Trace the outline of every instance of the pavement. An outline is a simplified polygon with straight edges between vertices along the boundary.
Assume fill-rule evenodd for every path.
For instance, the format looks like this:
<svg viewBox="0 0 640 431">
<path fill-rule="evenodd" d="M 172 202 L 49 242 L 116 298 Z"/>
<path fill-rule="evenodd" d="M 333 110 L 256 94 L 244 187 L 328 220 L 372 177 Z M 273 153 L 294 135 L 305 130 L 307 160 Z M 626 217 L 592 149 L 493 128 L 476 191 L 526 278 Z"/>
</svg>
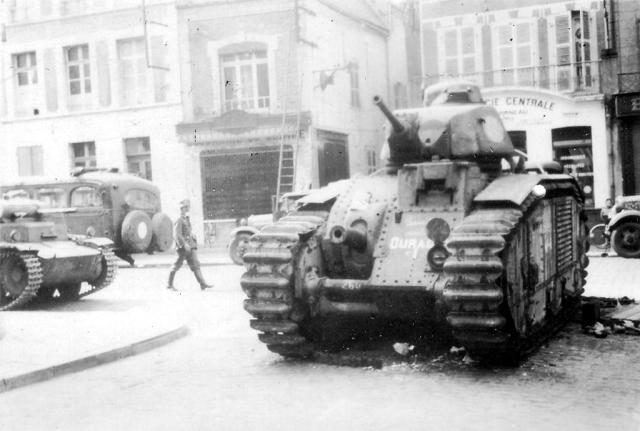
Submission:
<svg viewBox="0 0 640 431">
<path fill-rule="evenodd" d="M 26 310 L 0 313 L 0 393 L 131 356 L 165 345 L 187 335 L 189 331 L 185 313 L 176 312 L 175 302 L 164 300 L 151 301 L 142 298 L 132 306 L 106 306 L 98 300 L 93 308 L 79 307 L 76 303 L 58 304 L 54 306 L 35 306 Z M 640 259 L 625 259 L 618 257 L 602 257 L 600 249 L 589 252 L 590 262 L 585 296 L 626 297 L 640 299 L 640 290 L 636 281 L 640 278 Z M 135 255 L 136 267 L 148 268 L 159 267 L 169 267 L 176 257 L 173 251 L 149 255 Z M 233 265 L 225 250 L 203 249 L 199 254 L 202 265 Z M 124 261 L 121 266 L 121 272 L 136 271 Z M 124 285 L 119 288 L 128 290 L 137 286 Z M 115 303 L 123 303 L 127 300 L 116 297 Z"/>
<path fill-rule="evenodd" d="M 146 268 L 153 267 L 170 267 L 175 261 L 177 256 L 174 249 L 163 252 L 154 252 L 153 254 L 139 253 L 133 255 L 134 261 L 134 267 L 142 267 Z M 198 250 L 198 257 L 202 266 L 225 265 L 232 264 L 227 248 L 203 248 Z M 123 260 L 119 260 L 119 267 L 124 268 L 131 267 L 131 265 Z"/>
<path fill-rule="evenodd" d="M 187 335 L 189 331 L 184 314 L 176 313 L 174 304 L 164 301 L 155 301 L 131 308 L 96 310 L 75 309 L 73 303 L 49 306 L 29 304 L 28 310 L 0 313 L 0 393 L 131 356 L 165 345 Z M 177 258 L 174 250 L 151 254 L 134 254 L 135 267 L 119 259 L 119 267 L 124 271 L 137 268 L 169 268 Z M 202 266 L 232 265 L 226 249 L 199 249 L 199 257 Z"/>
</svg>

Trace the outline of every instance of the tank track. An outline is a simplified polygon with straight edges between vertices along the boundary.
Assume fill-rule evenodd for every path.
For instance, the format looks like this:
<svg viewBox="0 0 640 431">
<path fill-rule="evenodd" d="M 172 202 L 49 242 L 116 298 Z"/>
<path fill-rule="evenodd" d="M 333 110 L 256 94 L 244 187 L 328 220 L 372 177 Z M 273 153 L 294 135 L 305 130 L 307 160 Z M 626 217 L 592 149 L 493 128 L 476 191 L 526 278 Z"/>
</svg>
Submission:
<svg viewBox="0 0 640 431">
<path fill-rule="evenodd" d="M 244 301 L 244 309 L 254 317 L 250 322 L 250 327 L 261 332 L 258 336 L 259 340 L 267 345 L 269 350 L 286 357 L 302 358 L 311 356 L 315 347 L 312 341 L 303 334 L 303 329 L 300 324 L 305 315 L 300 308 L 305 306 L 298 303 L 294 295 L 296 266 L 300 252 L 304 249 L 306 242 L 301 237 L 310 238 L 326 219 L 317 216 L 297 213 L 282 218 L 274 224 L 266 227 L 252 237 L 244 257 L 245 266 L 247 270 L 241 279 L 241 285 L 248 298 Z"/>
<path fill-rule="evenodd" d="M 507 275 L 502 254 L 526 215 L 532 201 L 530 198 L 518 210 L 511 207 L 474 210 L 452 233 L 448 246 L 454 254 L 445 262 L 444 270 L 451 279 L 442 294 L 450 309 L 446 320 L 452 328 L 454 336 L 476 357 L 492 360 L 501 359 L 517 359 L 530 352 L 568 320 L 572 311 L 579 305 L 579 299 L 565 303 L 562 312 L 543 327 L 540 332 L 525 340 L 516 340 L 511 330 L 511 317 L 501 277 Z M 577 247 L 576 256 L 582 271 L 582 285 L 587 274 L 584 269 L 588 264 L 586 253 L 588 245 L 581 244 Z"/>
<path fill-rule="evenodd" d="M 0 253 L 0 261 L 2 261 L 8 257 L 13 256 L 19 256 L 24 263 L 27 271 L 28 283 L 24 290 L 15 298 L 10 302 L 1 306 L 0 307 L 0 311 L 6 311 L 16 309 L 30 302 L 35 296 L 42 283 L 42 270 L 41 265 L 37 257 L 30 254 L 13 251 L 7 251 Z"/>
<path fill-rule="evenodd" d="M 106 262 L 106 273 L 104 278 L 99 277 L 97 280 L 91 281 L 89 283 L 90 288 L 81 292 L 78 296 L 78 299 L 94 293 L 110 285 L 116 276 L 118 267 L 117 258 L 112 250 L 107 248 L 102 248 L 100 249 L 102 256 Z"/>
</svg>

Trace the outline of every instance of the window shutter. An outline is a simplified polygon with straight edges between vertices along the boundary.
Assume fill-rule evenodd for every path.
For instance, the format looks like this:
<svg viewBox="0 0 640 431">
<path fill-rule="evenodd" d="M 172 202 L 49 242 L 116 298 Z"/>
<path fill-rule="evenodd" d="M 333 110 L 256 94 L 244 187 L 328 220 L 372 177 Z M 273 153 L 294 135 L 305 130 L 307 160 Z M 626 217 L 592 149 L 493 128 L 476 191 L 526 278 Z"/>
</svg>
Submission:
<svg viewBox="0 0 640 431">
<path fill-rule="evenodd" d="M 101 106 L 111 106 L 111 88 L 109 64 L 109 58 L 107 42 L 103 40 L 96 43 L 96 49 L 97 73 L 98 82 L 99 102 Z"/>
<path fill-rule="evenodd" d="M 484 86 L 494 86 L 493 77 L 493 73 L 490 72 L 494 69 L 493 62 L 492 42 L 491 27 L 487 24 L 482 26 L 481 44 L 482 48 L 483 62 L 485 74 L 484 75 Z"/>
<path fill-rule="evenodd" d="M 18 171 L 18 176 L 27 176 L 31 175 L 31 168 L 30 151 L 30 147 L 17 147 Z"/>
<path fill-rule="evenodd" d="M 58 110 L 57 87 L 57 82 L 56 78 L 57 76 L 54 52 L 52 48 L 48 48 L 44 50 L 43 57 L 43 64 L 45 72 L 44 75 L 46 100 L 47 110 L 50 112 L 55 112 Z"/>
<path fill-rule="evenodd" d="M 33 146 L 31 148 L 32 166 L 31 164 L 32 171 L 32 175 L 43 175 L 44 171 L 43 166 L 43 146 Z"/>
<path fill-rule="evenodd" d="M 423 28 L 423 54 L 424 62 L 423 67 L 424 75 L 434 77 L 438 76 L 438 57 L 437 55 L 438 49 L 436 32 L 433 29 Z"/>
</svg>

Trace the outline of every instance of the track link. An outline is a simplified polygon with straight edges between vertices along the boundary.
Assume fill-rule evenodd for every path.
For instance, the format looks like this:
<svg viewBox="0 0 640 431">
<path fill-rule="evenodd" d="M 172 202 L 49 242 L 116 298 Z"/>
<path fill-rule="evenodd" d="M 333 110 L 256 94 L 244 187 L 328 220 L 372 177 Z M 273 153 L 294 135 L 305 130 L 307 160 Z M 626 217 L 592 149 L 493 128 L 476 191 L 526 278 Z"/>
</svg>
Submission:
<svg viewBox="0 0 640 431">
<path fill-rule="evenodd" d="M 294 288 L 295 268 L 299 254 L 305 244 L 301 238 L 309 238 L 326 220 L 321 217 L 297 213 L 282 218 L 274 224 L 267 226 L 252 237 L 244 256 L 244 262 L 247 270 L 241 279 L 241 285 L 248 298 L 244 300 L 244 309 L 254 317 L 250 322 L 250 327 L 261 332 L 258 337 L 271 351 L 286 357 L 308 357 L 313 353 L 314 345 L 302 332 L 300 322 L 304 316 L 300 303 L 295 299 Z"/>
<path fill-rule="evenodd" d="M 89 282 L 90 288 L 83 291 L 78 295 L 78 299 L 94 293 L 110 285 L 116 276 L 118 267 L 117 258 L 113 251 L 107 248 L 101 248 L 100 250 L 102 255 L 101 262 L 103 266 L 100 276 L 95 280 Z"/>
<path fill-rule="evenodd" d="M 454 229 L 447 245 L 453 254 L 445 263 L 444 271 L 451 279 L 442 293 L 450 309 L 446 320 L 452 328 L 454 336 L 475 356 L 486 359 L 505 358 L 517 359 L 536 347 L 532 344 L 549 336 L 567 319 L 568 309 L 578 302 L 566 297 L 562 315 L 554 317 L 536 336 L 526 340 L 516 340 L 507 299 L 508 292 L 503 288 L 502 277 L 507 277 L 509 273 L 505 269 L 506 257 L 504 252 L 526 215 L 528 205 L 521 208 L 485 209 L 475 210 Z M 576 253 L 577 260 L 572 264 L 582 266 L 583 283 L 586 273 L 583 269 L 588 263 L 585 253 L 587 248 L 579 244 Z"/>
<path fill-rule="evenodd" d="M 0 311 L 6 311 L 19 308 L 31 301 L 36 295 L 36 293 L 41 286 L 42 280 L 42 270 L 41 265 L 37 257 L 31 254 L 23 253 L 16 251 L 5 251 L 0 254 L 0 263 L 2 264 L 3 272 L 7 270 L 4 266 L 5 261 L 9 259 L 16 258 L 22 261 L 26 270 L 27 284 L 19 295 L 15 297 L 8 295 L 3 284 L 7 282 L 5 278 L 11 275 L 7 273 L 1 274 L 3 286 L 0 289 L 0 293 L 2 296 L 0 304 Z M 8 298 L 10 302 L 3 302 Z"/>
</svg>

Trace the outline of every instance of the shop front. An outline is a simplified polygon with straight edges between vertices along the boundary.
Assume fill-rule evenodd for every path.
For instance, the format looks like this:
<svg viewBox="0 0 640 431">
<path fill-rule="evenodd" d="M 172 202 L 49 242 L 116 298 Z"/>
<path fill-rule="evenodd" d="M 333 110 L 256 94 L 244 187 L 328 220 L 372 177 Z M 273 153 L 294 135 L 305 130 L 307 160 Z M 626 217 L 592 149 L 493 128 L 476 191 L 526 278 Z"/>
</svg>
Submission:
<svg viewBox="0 0 640 431">
<path fill-rule="evenodd" d="M 616 95 L 615 99 L 616 116 L 618 120 L 619 140 L 619 147 L 621 163 L 622 179 L 622 191 L 623 195 L 635 195 L 640 194 L 640 158 L 640 93 L 628 93 Z"/>
<path fill-rule="evenodd" d="M 607 135 L 605 113 L 602 95 L 574 98 L 543 90 L 510 87 L 483 89 L 483 96 L 486 102 L 496 108 L 501 116 L 516 148 L 527 153 L 531 160 L 539 162 L 554 160 L 562 165 L 564 172 L 575 177 L 579 183 L 586 197 L 586 206 L 591 208 L 603 206 L 605 199 L 609 196 L 610 170 L 607 152 Z"/>
</svg>

